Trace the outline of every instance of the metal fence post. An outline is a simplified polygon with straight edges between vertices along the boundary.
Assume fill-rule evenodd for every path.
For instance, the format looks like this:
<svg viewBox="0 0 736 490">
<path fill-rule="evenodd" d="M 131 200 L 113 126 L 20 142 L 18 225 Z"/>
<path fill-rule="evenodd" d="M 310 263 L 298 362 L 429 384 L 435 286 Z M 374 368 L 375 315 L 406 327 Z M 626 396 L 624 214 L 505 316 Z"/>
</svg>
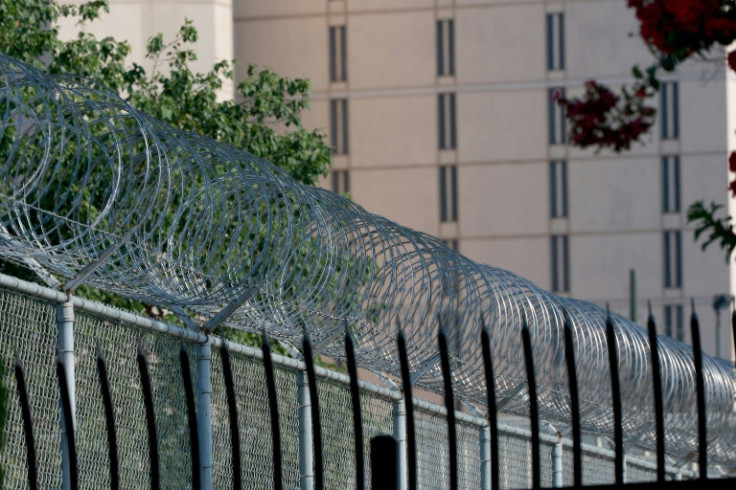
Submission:
<svg viewBox="0 0 736 490">
<path fill-rule="evenodd" d="M 399 490 L 406 490 L 407 486 L 407 467 L 406 463 L 407 459 L 406 422 L 406 410 L 404 401 L 402 399 L 394 402 L 393 407 L 394 438 L 396 439 L 398 448 L 398 486 Z"/>
<path fill-rule="evenodd" d="M 76 427 L 75 377 L 74 352 L 74 309 L 71 294 L 67 301 L 56 306 L 57 336 L 57 343 L 58 355 L 63 366 L 69 393 L 69 399 L 71 410 L 72 426 Z M 70 457 L 67 438 L 65 418 L 63 414 L 63 409 L 60 398 L 61 425 L 62 439 L 61 443 L 62 465 L 62 489 L 67 490 L 71 489 L 71 478 Z"/>
<path fill-rule="evenodd" d="M 622 463 L 623 467 L 623 482 L 624 484 L 627 483 L 628 478 L 627 477 L 627 456 L 624 454 Z"/>
<path fill-rule="evenodd" d="M 211 377 L 211 348 L 209 342 L 197 344 L 196 350 L 197 362 L 197 424 L 199 448 L 200 470 L 201 486 L 202 490 L 211 490 L 213 478 L 211 406 L 211 394 L 212 390 Z"/>
<path fill-rule="evenodd" d="M 304 371 L 297 371 L 298 399 L 299 437 L 299 463 L 300 485 L 300 490 L 312 490 L 314 485 L 313 462 L 312 426 L 311 409 L 311 404 L 307 376 Z"/>
<path fill-rule="evenodd" d="M 479 432 L 480 454 L 481 476 L 481 490 L 491 490 L 491 459 L 490 436 L 490 425 L 485 425 L 480 427 Z"/>
<path fill-rule="evenodd" d="M 552 452 L 552 488 L 559 488 L 563 487 L 563 447 L 562 438 L 558 437 L 558 441 L 554 444 Z"/>
</svg>

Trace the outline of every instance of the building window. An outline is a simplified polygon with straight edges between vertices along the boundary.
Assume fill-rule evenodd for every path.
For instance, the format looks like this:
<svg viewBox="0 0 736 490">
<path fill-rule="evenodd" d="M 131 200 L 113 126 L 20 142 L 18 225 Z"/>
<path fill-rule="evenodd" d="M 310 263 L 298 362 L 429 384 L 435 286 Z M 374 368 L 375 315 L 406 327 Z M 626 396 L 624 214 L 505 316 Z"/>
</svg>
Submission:
<svg viewBox="0 0 736 490">
<path fill-rule="evenodd" d="M 683 309 L 682 305 L 668 305 L 664 307 L 665 329 L 665 334 L 670 337 L 675 338 L 679 341 L 684 341 Z"/>
<path fill-rule="evenodd" d="M 350 189 L 349 182 L 349 170 L 333 170 L 331 179 L 331 190 L 335 193 L 339 194 L 343 194 L 348 193 Z"/>
<path fill-rule="evenodd" d="M 345 26 L 331 26 L 329 29 L 329 49 L 330 79 L 331 82 L 341 82 L 347 80 L 346 61 L 346 43 Z"/>
<path fill-rule="evenodd" d="M 548 13 L 546 30 L 547 38 L 547 70 L 562 70 L 565 68 L 564 49 L 564 14 L 560 12 L 556 13 Z"/>
<path fill-rule="evenodd" d="M 348 116 L 347 99 L 334 99 L 330 101 L 330 141 L 335 154 L 348 154 Z"/>
<path fill-rule="evenodd" d="M 556 93 L 563 97 L 565 96 L 565 92 L 564 88 L 551 88 L 548 92 L 548 103 L 549 143 L 553 145 L 558 144 L 565 144 L 566 140 L 566 122 L 563 108 L 556 102 Z"/>
<path fill-rule="evenodd" d="M 679 139 L 679 109 L 678 82 L 666 82 L 661 84 L 660 89 L 661 98 L 660 103 L 661 108 L 660 112 L 661 118 L 661 136 L 663 140 L 672 139 Z"/>
<path fill-rule="evenodd" d="M 439 149 L 456 149 L 456 134 L 455 97 L 455 93 L 443 93 L 438 95 L 438 113 Z"/>
<path fill-rule="evenodd" d="M 451 19 L 437 21 L 437 72 L 438 76 L 450 76 L 454 75 L 454 21 Z"/>
<path fill-rule="evenodd" d="M 449 248 L 454 251 L 458 251 L 458 240 L 456 239 L 443 239 L 442 242 Z"/>
<path fill-rule="evenodd" d="M 457 222 L 457 165 L 444 165 L 439 167 L 439 182 L 440 204 L 440 222 Z"/>
<path fill-rule="evenodd" d="M 549 165 L 550 177 L 550 216 L 553 218 L 562 218 L 568 216 L 567 187 L 567 161 L 551 161 Z"/>
<path fill-rule="evenodd" d="M 553 235 L 551 238 L 551 252 L 552 274 L 552 291 L 557 292 L 569 292 L 569 266 L 568 237 L 565 235 Z"/>
<path fill-rule="evenodd" d="M 664 156 L 662 159 L 662 209 L 663 213 L 673 213 L 680 212 L 680 160 L 678 156 Z"/>
<path fill-rule="evenodd" d="M 679 231 L 665 231 L 663 236 L 664 238 L 664 288 L 682 288 L 682 262 L 681 239 L 681 232 Z"/>
</svg>

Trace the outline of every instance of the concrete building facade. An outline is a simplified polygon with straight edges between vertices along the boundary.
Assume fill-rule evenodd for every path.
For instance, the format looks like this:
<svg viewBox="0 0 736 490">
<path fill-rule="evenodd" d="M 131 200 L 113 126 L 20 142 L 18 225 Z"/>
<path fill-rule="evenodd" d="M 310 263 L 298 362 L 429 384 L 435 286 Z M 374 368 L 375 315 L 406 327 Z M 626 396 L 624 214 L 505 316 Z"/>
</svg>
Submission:
<svg viewBox="0 0 736 490">
<path fill-rule="evenodd" d="M 311 110 L 305 116 L 307 127 L 323 129 L 335 149 L 332 171 L 322 184 L 337 192 L 346 192 L 364 208 L 438 237 L 473 260 L 508 269 L 556 293 L 610 305 L 612 310 L 629 316 L 630 270 L 636 270 L 639 323 L 646 322 L 646 300 L 650 300 L 661 332 L 689 342 L 689 299 L 696 299 L 706 351 L 726 357 L 732 352 L 727 308 L 723 310 L 720 339 L 716 339 L 713 298 L 730 294 L 730 266 L 720 248 L 701 250 L 686 219 L 687 207 L 696 200 L 726 204 L 728 176 L 725 159 L 733 138 L 729 129 L 726 76 L 722 62 L 692 62 L 664 78 L 655 126 L 642 143 L 621 154 L 583 150 L 567 145 L 564 116 L 550 98 L 556 90 L 579 95 L 586 80 L 595 79 L 615 87 L 631 81 L 631 65 L 649 66 L 654 60 L 638 35 L 635 16 L 622 0 L 237 0 L 233 2 L 168 2 L 206 28 L 200 47 L 202 60 L 236 57 L 243 71 L 249 62 L 269 66 L 285 76 L 310 78 L 313 89 Z M 138 4 L 131 25 L 143 9 L 151 12 L 165 4 L 148 0 L 140 3 L 119 1 L 113 4 L 111 17 Z M 161 21 L 171 23 L 183 20 L 170 14 Z"/>
</svg>

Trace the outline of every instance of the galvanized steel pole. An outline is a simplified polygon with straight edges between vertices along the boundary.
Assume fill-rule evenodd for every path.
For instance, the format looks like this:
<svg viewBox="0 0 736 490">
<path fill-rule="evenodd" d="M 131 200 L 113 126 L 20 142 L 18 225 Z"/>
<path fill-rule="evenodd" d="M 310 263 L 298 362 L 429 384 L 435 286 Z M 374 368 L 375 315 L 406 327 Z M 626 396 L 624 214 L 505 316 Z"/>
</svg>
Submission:
<svg viewBox="0 0 736 490">
<path fill-rule="evenodd" d="M 491 490 L 491 459 L 490 436 L 490 425 L 485 425 L 479 428 L 480 457 L 481 473 L 481 490 Z"/>
<path fill-rule="evenodd" d="M 297 376 L 298 397 L 299 451 L 299 460 L 300 490 L 312 490 L 314 485 L 313 460 L 312 424 L 311 411 L 311 404 L 307 376 L 304 371 L 298 371 Z"/>
<path fill-rule="evenodd" d="M 393 418 L 394 438 L 396 439 L 398 447 L 398 465 L 397 469 L 398 477 L 398 490 L 406 490 L 407 486 L 407 452 L 406 429 L 406 411 L 404 399 L 393 402 Z"/>
<path fill-rule="evenodd" d="M 202 490 L 212 490 L 213 474 L 212 443 L 211 402 L 212 385 L 211 380 L 211 348 L 209 342 L 197 344 L 196 352 L 197 360 L 197 421 L 199 445 L 200 470 L 201 486 Z"/>
<path fill-rule="evenodd" d="M 562 439 L 560 436 L 552 451 L 552 488 L 559 488 L 563 487 L 563 448 Z"/>
<path fill-rule="evenodd" d="M 58 355 L 63 365 L 68 389 L 73 429 L 76 428 L 75 378 L 74 349 L 74 307 L 70 294 L 66 302 L 58 304 L 56 308 L 57 332 L 57 343 Z M 60 398 L 61 426 L 62 438 L 61 443 L 62 465 L 62 490 L 71 490 L 71 478 L 70 457 L 67 436 L 67 429 L 63 412 L 63 407 Z"/>
</svg>

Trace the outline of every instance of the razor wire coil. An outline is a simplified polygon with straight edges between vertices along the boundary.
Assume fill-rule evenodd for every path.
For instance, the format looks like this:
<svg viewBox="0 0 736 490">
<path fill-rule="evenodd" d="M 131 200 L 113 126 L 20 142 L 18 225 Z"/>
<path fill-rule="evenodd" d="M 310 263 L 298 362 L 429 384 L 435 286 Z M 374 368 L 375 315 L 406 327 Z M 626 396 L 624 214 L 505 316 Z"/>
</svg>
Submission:
<svg viewBox="0 0 736 490">
<path fill-rule="evenodd" d="M 25 263 L 30 259 L 67 281 L 82 276 L 86 285 L 207 320 L 230 305 L 237 307 L 225 325 L 259 331 L 266 327 L 271 337 L 297 346 L 305 330 L 317 344 L 326 340 L 323 352 L 335 358 L 343 358 L 341 336 L 345 323 L 353 334 L 361 367 L 391 374 L 400 372 L 394 341 L 399 323 L 406 338 L 413 371 L 425 370 L 417 384 L 441 392 L 442 378 L 436 355 L 436 338 L 440 327 L 447 333 L 457 398 L 482 405 L 484 394 L 480 333 L 483 324 L 490 328 L 499 400 L 504 400 L 504 411 L 523 415 L 528 412 L 520 334 L 522 322 L 529 323 L 534 345 L 540 415 L 561 425 L 570 418 L 564 359 L 563 323 L 567 317 L 573 327 L 583 427 L 590 432 L 611 432 L 610 388 L 605 339 L 606 311 L 592 304 L 555 295 L 510 272 L 470 261 L 431 236 L 404 228 L 328 191 L 298 184 L 276 167 L 245 152 L 192 133 L 176 130 L 138 111 L 114 93 L 88 80 L 46 75 L 0 53 L 0 256 L 7 261 Z M 645 447 L 654 447 L 650 360 L 646 331 L 613 314 L 619 350 L 625 437 Z M 695 385 L 691 349 L 669 338 L 659 337 L 669 453 L 685 456 L 696 446 Z M 703 365 L 708 409 L 709 455 L 713 461 L 735 460 L 734 367 L 722 360 L 706 358 Z"/>
</svg>

